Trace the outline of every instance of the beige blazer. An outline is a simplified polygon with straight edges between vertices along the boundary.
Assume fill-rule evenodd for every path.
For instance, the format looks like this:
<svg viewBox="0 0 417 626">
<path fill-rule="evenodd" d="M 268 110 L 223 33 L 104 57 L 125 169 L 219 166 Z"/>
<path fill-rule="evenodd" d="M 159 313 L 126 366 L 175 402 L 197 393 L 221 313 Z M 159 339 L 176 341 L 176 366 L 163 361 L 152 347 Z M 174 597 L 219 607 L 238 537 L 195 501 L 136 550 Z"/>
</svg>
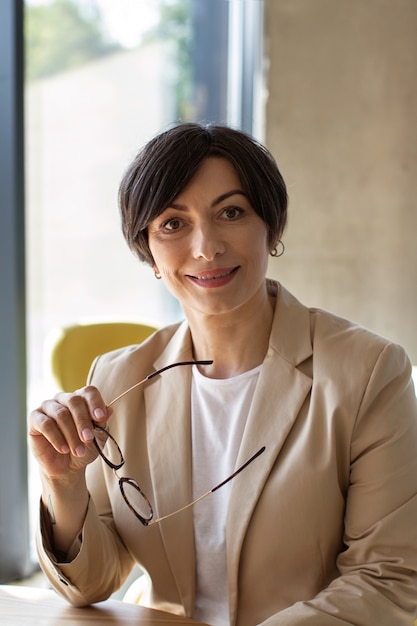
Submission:
<svg viewBox="0 0 417 626">
<path fill-rule="evenodd" d="M 278 294 L 268 353 L 263 364 L 239 452 L 238 465 L 264 445 L 267 450 L 233 481 L 226 527 L 230 623 L 238 625 L 393 626 L 412 625 L 417 597 L 417 408 L 409 360 L 401 348 L 361 328 L 325 312 L 304 307 L 279 284 L 269 281 L 270 292 Z M 121 584 L 135 561 L 143 567 L 150 582 L 143 602 L 156 608 L 193 616 L 195 572 L 192 514 L 191 509 L 152 527 L 145 527 L 127 510 L 113 472 L 99 459 L 89 467 L 88 480 L 91 498 L 81 540 L 75 541 L 71 563 L 56 564 L 51 553 L 46 523 L 38 540 L 39 558 L 54 587 L 74 604 L 85 604 L 104 599 Z M 136 479 L 160 516 L 191 501 L 190 367 L 173 368 L 126 395 L 115 406 L 108 428 L 118 441 L 127 462 L 119 474 Z M 191 336 L 186 322 L 159 331 L 143 344 L 104 355 L 95 362 L 90 378 L 108 401 L 156 369 L 173 362 L 191 358 Z"/>
</svg>

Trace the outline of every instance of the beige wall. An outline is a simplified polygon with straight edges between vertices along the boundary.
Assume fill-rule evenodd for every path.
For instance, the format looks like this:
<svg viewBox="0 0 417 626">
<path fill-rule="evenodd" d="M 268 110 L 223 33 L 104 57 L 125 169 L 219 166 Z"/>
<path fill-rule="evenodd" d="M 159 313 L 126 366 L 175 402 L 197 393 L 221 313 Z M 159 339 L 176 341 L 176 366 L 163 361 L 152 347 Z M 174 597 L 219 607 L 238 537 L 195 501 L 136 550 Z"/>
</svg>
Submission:
<svg viewBox="0 0 417 626">
<path fill-rule="evenodd" d="M 284 237 L 287 250 L 283 258 L 271 261 L 270 274 L 280 280 L 305 303 L 328 309 L 354 320 L 402 344 L 417 365 L 417 0 L 266 0 L 266 52 L 269 59 L 268 88 L 265 141 L 275 156 L 289 187 L 290 201 L 289 225 Z"/>
</svg>

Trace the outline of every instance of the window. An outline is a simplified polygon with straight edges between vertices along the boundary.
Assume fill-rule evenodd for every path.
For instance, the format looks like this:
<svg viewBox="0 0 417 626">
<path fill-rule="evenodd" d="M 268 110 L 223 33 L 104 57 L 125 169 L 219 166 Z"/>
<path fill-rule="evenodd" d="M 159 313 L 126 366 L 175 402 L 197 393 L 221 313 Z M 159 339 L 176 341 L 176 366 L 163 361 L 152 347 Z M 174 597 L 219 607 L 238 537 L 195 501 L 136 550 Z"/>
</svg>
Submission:
<svg viewBox="0 0 417 626">
<path fill-rule="evenodd" d="M 26 271 L 27 384 L 29 409 L 56 390 L 49 371 L 49 347 L 55 328 L 76 322 L 93 320 L 134 319 L 161 325 L 181 318 L 181 309 L 148 267 L 140 264 L 126 246 L 121 233 L 117 208 L 117 187 L 123 171 L 141 145 L 178 119 L 228 122 L 262 138 L 262 0 L 140 0 L 24 0 L 4 2 L 12 12 L 24 4 L 26 59 L 25 101 Z M 36 470 L 29 459 L 29 490 L 32 495 L 30 508 L 36 516 L 38 490 Z M 20 430 L 25 420 L 24 409 L 15 405 L 11 411 L 19 412 Z M 15 542 L 12 527 L 7 538 L 0 535 L 0 542 Z M 25 449 L 17 452 L 23 468 Z M 0 454 L 8 444 L 5 437 L 0 443 Z M 21 12 L 14 15 L 21 28 Z M 2 19 L 0 29 L 7 29 L 7 23 Z M 21 238 L 24 226 L 18 225 Z M 10 491 L 8 506 L 12 506 Z"/>
</svg>

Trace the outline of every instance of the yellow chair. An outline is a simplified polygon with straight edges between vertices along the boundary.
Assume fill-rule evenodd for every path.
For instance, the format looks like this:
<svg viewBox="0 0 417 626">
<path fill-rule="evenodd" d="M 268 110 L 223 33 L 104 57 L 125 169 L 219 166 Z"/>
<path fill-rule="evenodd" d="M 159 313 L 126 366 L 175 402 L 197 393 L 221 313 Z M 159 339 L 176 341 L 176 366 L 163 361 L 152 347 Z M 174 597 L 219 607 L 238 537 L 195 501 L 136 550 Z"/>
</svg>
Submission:
<svg viewBox="0 0 417 626">
<path fill-rule="evenodd" d="M 141 343 L 157 329 L 153 326 L 131 322 L 104 322 L 102 323 L 78 324 L 62 328 L 53 341 L 51 351 L 51 366 L 53 377 L 61 390 L 69 392 L 82 387 L 86 384 L 87 376 L 91 365 L 96 356 L 124 346 Z"/>
</svg>

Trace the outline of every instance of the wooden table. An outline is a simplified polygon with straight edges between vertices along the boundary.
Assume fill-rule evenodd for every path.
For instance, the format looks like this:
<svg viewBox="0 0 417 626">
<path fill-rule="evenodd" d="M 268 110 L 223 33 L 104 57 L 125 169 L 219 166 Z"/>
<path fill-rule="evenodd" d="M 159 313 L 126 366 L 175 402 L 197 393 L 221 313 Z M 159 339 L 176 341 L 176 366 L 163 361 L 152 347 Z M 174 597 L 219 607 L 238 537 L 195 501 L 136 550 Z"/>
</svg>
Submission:
<svg viewBox="0 0 417 626">
<path fill-rule="evenodd" d="M 186 625 L 190 626 L 202 624 L 193 620 L 163 612 L 134 605 L 115 600 L 109 600 L 84 608 L 74 608 L 52 590 L 31 587 L 0 585 L 0 625 L 5 626 L 89 626 L 100 624 L 111 626 L 143 625 L 147 626 Z"/>
</svg>

